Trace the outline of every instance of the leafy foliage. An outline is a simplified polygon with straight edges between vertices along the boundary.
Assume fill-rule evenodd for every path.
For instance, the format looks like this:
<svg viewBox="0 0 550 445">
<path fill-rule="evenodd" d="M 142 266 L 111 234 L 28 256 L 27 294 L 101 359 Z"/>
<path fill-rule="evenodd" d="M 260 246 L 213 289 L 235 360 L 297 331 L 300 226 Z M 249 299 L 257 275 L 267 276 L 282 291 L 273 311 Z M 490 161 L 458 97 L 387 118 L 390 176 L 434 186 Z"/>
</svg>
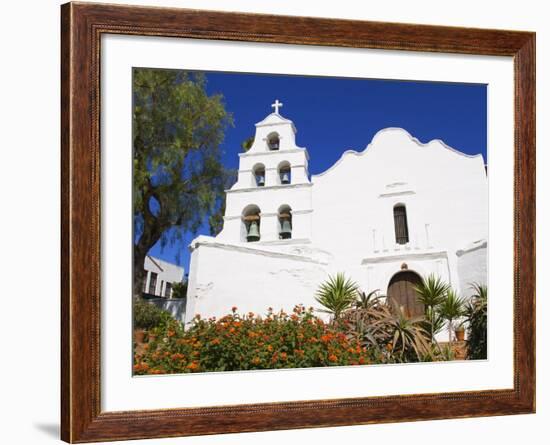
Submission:
<svg viewBox="0 0 550 445">
<path fill-rule="evenodd" d="M 134 300 L 133 308 L 134 320 L 134 328 L 150 330 L 154 328 L 161 328 L 175 321 L 169 312 L 163 310 L 152 304 L 140 299 Z"/>
<path fill-rule="evenodd" d="M 173 283 L 172 288 L 172 298 L 186 298 L 187 293 L 188 281 L 189 280 L 185 280 L 184 282 Z"/>
<path fill-rule="evenodd" d="M 357 284 L 348 278 L 347 279 L 343 273 L 339 273 L 334 277 L 330 275 L 328 281 L 320 285 L 315 298 L 318 303 L 322 305 L 325 309 L 319 310 L 322 312 L 328 313 L 333 315 L 335 319 L 338 319 L 341 313 L 352 306 L 357 301 L 359 293 L 359 288 Z"/>
<path fill-rule="evenodd" d="M 468 335 L 467 343 L 468 359 L 487 359 L 487 286 L 479 284 L 473 284 L 473 288 L 475 292 L 469 301 L 466 306 L 465 312 Z"/>
<path fill-rule="evenodd" d="M 436 309 L 441 318 L 447 321 L 447 326 L 449 338 L 449 344 L 452 344 L 452 334 L 454 330 L 454 326 L 453 322 L 464 316 L 465 301 L 457 295 L 455 291 L 449 288 L 446 293 L 446 295 L 442 302 L 438 305 Z"/>
<path fill-rule="evenodd" d="M 430 354 L 430 337 L 422 325 L 424 317 L 407 318 L 401 308 L 394 302 L 384 302 L 381 298 L 377 298 L 367 307 L 360 307 L 349 310 L 343 313 L 339 321 L 340 329 L 345 331 L 348 336 L 357 340 L 365 347 L 373 350 L 382 357 L 384 362 L 388 363 L 399 362 L 422 361 Z"/>
<path fill-rule="evenodd" d="M 241 143 L 241 147 L 243 151 L 243 152 L 247 152 L 252 146 L 254 141 L 254 136 L 251 136 L 249 137 Z"/>
<path fill-rule="evenodd" d="M 144 353 L 135 356 L 134 369 L 135 374 L 187 373 L 191 372 L 294 368 L 367 364 L 376 362 L 376 356 L 369 350 L 313 315 L 313 309 L 306 310 L 301 306 L 296 306 L 292 314 L 268 312 L 264 318 L 252 313 L 245 315 L 239 315 L 236 308 L 228 315 L 220 319 L 203 319 L 197 316 L 188 330 L 184 331 L 180 324 L 172 323 L 159 330 L 159 338 L 149 343 Z"/>
<path fill-rule="evenodd" d="M 220 145 L 223 141 L 226 128 L 232 124 L 232 117 L 225 109 L 222 95 L 208 95 L 206 91 L 206 79 L 204 75 L 177 70 L 135 68 L 133 74 L 133 195 L 134 225 L 136 236 L 134 250 L 134 268 L 135 272 L 134 295 L 139 294 L 142 277 L 143 261 L 150 248 L 160 240 L 162 245 L 182 240 L 186 231 L 196 232 L 207 216 L 215 214 L 223 204 L 223 191 L 229 175 L 222 165 Z"/>
<path fill-rule="evenodd" d="M 436 309 L 443 301 L 450 286 L 434 275 L 429 275 L 428 277 L 423 279 L 420 285 L 415 287 L 416 292 L 419 300 L 425 307 L 425 313 L 424 328 L 430 335 L 432 342 L 435 342 L 435 336 L 443 327 L 444 323 Z"/>
<path fill-rule="evenodd" d="M 355 308 L 368 309 L 377 305 L 382 297 L 379 294 L 379 289 L 375 289 L 377 290 L 372 291 L 367 294 L 364 292 L 358 292 L 358 297 L 355 303 Z"/>
</svg>

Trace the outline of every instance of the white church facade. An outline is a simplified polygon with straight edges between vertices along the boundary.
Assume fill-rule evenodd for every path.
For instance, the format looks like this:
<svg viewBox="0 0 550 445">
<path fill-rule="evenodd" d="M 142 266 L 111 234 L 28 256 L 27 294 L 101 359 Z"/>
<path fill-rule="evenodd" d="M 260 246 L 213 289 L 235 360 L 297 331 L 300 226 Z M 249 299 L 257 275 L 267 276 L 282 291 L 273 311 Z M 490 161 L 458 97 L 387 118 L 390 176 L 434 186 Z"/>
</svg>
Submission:
<svg viewBox="0 0 550 445">
<path fill-rule="evenodd" d="M 463 154 L 436 140 L 423 145 L 403 129 L 387 128 L 378 132 L 364 152 L 346 151 L 332 167 L 320 174 L 310 176 L 308 172 L 309 150 L 296 145 L 296 130 L 294 123 L 280 115 L 278 100 L 274 105 L 275 111 L 256 125 L 254 142 L 247 152 L 239 154 L 240 162 L 237 182 L 226 193 L 226 207 L 223 230 L 215 237 L 199 236 L 190 244 L 191 258 L 185 320 L 190 321 L 197 313 L 204 317 L 223 316 L 236 306 L 240 312 L 265 313 L 269 307 L 289 311 L 297 304 L 320 308 L 314 297 L 319 285 L 331 275 L 341 272 L 358 283 L 364 292 L 379 289 L 381 294 L 395 298 L 412 316 L 420 310 L 412 289 L 422 277 L 435 274 L 447 282 L 464 297 L 470 296 L 470 283 L 486 283 L 487 265 L 488 195 L 487 177 L 483 157 Z"/>
</svg>

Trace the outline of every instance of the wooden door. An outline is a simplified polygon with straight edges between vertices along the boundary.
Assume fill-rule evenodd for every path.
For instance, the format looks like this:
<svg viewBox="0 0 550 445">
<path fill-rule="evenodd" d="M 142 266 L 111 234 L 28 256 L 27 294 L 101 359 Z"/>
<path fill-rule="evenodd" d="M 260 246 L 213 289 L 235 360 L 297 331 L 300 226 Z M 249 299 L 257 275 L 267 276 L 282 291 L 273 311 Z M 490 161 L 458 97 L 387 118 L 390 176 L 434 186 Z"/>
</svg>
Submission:
<svg viewBox="0 0 550 445">
<path fill-rule="evenodd" d="M 424 315 L 424 308 L 423 303 L 419 302 L 414 287 L 419 285 L 422 282 L 420 276 L 414 272 L 410 271 L 402 271 L 393 276 L 388 287 L 387 296 L 395 301 L 402 309 L 407 317 L 414 317 Z"/>
</svg>

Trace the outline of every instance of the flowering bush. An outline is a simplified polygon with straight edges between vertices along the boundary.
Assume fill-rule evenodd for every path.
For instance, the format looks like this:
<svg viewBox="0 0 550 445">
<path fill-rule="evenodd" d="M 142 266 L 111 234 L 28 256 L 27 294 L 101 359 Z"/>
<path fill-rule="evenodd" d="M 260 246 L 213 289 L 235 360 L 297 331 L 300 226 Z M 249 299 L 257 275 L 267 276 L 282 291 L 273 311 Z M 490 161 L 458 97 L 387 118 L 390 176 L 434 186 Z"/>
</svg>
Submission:
<svg viewBox="0 0 550 445">
<path fill-rule="evenodd" d="M 146 345 L 143 353 L 135 355 L 134 374 L 156 374 L 219 371 L 317 367 L 378 363 L 383 358 L 372 350 L 362 346 L 358 340 L 352 339 L 332 325 L 325 322 L 313 315 L 313 308 L 307 310 L 302 306 L 296 306 L 292 314 L 283 312 L 275 313 L 270 309 L 264 318 L 252 313 L 241 315 L 237 313 L 237 308 L 233 308 L 232 313 L 220 319 L 203 319 L 197 316 L 189 329 L 185 330 L 176 322 L 169 323 L 164 327 L 158 328 L 158 338 Z"/>
</svg>

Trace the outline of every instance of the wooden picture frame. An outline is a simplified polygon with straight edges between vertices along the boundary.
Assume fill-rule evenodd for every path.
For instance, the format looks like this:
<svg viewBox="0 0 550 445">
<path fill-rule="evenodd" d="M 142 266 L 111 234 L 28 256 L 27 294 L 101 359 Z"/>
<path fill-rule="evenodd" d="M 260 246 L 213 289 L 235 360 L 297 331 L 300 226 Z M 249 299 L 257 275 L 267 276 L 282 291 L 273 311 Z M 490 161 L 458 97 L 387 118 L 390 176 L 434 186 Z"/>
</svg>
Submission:
<svg viewBox="0 0 550 445">
<path fill-rule="evenodd" d="M 61 438 L 70 443 L 316 427 L 434 419 L 533 413 L 535 409 L 535 33 L 296 17 L 98 4 L 68 3 L 61 7 L 61 85 L 62 206 L 61 283 L 62 294 L 61 303 Z M 105 33 L 310 45 L 507 56 L 513 56 L 515 73 L 514 282 L 514 389 L 256 404 L 125 412 L 102 412 L 100 402 L 100 182 L 100 38 Z"/>
</svg>

